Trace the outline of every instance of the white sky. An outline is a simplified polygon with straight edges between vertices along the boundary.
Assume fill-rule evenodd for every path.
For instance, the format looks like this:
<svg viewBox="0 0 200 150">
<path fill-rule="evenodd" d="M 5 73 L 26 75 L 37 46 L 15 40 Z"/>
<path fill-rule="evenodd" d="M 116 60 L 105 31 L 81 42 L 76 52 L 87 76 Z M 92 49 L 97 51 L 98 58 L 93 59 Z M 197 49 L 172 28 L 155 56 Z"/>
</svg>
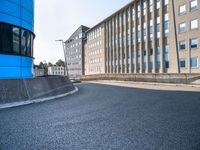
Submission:
<svg viewBox="0 0 200 150">
<path fill-rule="evenodd" d="M 37 64 L 41 61 L 45 61 L 55 63 L 59 59 L 64 59 L 63 53 L 62 44 L 61 42 L 55 42 L 55 40 L 60 39 L 67 40 L 71 35 L 80 25 L 84 25 L 90 27 L 95 25 L 119 9 L 130 2 L 132 0 L 35 0 L 35 31 L 36 37 L 34 43 L 34 50 L 35 64 Z"/>
</svg>

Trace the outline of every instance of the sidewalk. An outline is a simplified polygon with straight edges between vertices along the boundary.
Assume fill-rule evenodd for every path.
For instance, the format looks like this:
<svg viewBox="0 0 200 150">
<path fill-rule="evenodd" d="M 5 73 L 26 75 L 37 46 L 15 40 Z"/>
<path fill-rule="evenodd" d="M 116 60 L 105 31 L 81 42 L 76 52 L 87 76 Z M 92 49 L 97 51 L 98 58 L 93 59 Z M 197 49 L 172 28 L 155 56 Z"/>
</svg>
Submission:
<svg viewBox="0 0 200 150">
<path fill-rule="evenodd" d="M 195 85 L 179 84 L 162 83 L 143 82 L 139 82 L 125 81 L 106 80 L 99 80 L 95 81 L 88 81 L 84 83 L 93 83 L 109 85 L 119 86 L 126 87 L 136 88 L 149 89 L 158 90 L 175 91 L 185 91 L 200 92 L 200 85 Z"/>
</svg>

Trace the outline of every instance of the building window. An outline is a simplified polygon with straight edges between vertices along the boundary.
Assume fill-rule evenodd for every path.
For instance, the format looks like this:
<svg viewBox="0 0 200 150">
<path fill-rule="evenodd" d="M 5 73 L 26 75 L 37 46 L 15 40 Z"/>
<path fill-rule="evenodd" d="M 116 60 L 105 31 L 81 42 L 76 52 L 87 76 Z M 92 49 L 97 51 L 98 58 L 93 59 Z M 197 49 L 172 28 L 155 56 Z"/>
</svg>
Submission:
<svg viewBox="0 0 200 150">
<path fill-rule="evenodd" d="M 186 5 L 185 4 L 180 6 L 179 7 L 179 15 L 182 15 L 186 13 Z"/>
<path fill-rule="evenodd" d="M 170 0 L 164 0 L 164 5 L 168 5 L 169 1 Z"/>
<path fill-rule="evenodd" d="M 193 30 L 198 28 L 198 19 L 193 19 L 195 20 L 191 20 L 190 23 L 190 30 Z"/>
<path fill-rule="evenodd" d="M 141 9 L 140 4 L 138 2 L 137 11 L 137 17 L 139 18 L 140 17 Z"/>
<path fill-rule="evenodd" d="M 13 53 L 18 54 L 20 53 L 20 29 L 16 27 L 13 27 L 12 32 L 13 35 L 12 36 L 13 42 L 12 40 L 13 46 Z"/>
<path fill-rule="evenodd" d="M 198 48 L 198 38 L 194 38 L 190 40 L 190 47 L 191 49 L 196 48 Z"/>
<path fill-rule="evenodd" d="M 198 60 L 195 56 L 194 58 L 191 58 L 191 63 L 190 61 L 191 67 L 192 68 L 197 68 L 198 66 Z"/>
<path fill-rule="evenodd" d="M 157 69 L 160 70 L 160 47 L 157 47 L 156 52 L 157 50 L 156 55 L 157 55 L 156 58 L 157 65 Z"/>
<path fill-rule="evenodd" d="M 181 68 L 185 68 L 186 66 L 185 59 L 180 59 L 179 63 L 180 67 Z"/>
<path fill-rule="evenodd" d="M 179 26 L 179 33 L 185 32 L 186 30 L 186 23 L 184 22 L 185 23 L 180 23 Z"/>
<path fill-rule="evenodd" d="M 166 38 L 169 34 L 169 21 L 165 21 L 164 24 L 164 30 L 165 36 Z"/>
<path fill-rule="evenodd" d="M 186 42 L 187 41 L 183 40 L 179 42 L 179 49 L 181 50 L 185 50 L 186 46 Z"/>
<path fill-rule="evenodd" d="M 190 11 L 194 11 L 194 10 L 198 9 L 198 4 L 197 0 L 191 0 L 190 3 Z"/>
<path fill-rule="evenodd" d="M 156 0 L 156 9 L 159 9 L 160 7 L 160 0 Z"/>
<path fill-rule="evenodd" d="M 146 1 L 144 0 L 143 3 L 143 16 L 146 15 Z"/>
<path fill-rule="evenodd" d="M 165 66 L 166 69 L 169 68 L 169 46 L 167 45 L 165 45 L 164 52 Z"/>
</svg>

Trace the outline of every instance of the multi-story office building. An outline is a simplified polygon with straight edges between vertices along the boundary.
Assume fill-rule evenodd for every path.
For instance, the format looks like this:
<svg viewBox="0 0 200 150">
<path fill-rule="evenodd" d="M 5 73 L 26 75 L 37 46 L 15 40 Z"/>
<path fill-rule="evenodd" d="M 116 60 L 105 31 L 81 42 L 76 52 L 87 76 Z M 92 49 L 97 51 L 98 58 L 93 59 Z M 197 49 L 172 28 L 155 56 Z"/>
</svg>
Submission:
<svg viewBox="0 0 200 150">
<path fill-rule="evenodd" d="M 64 76 L 64 67 L 54 66 L 50 67 L 48 67 L 48 75 L 57 75 Z"/>
<path fill-rule="evenodd" d="M 33 77 L 33 45 L 34 35 L 33 31 L 34 27 L 34 0 L 1 0 L 0 3 L 0 78 L 26 78 Z"/>
<path fill-rule="evenodd" d="M 85 33 L 89 28 L 85 26 L 82 25 L 75 31 L 65 43 L 65 49 L 66 49 L 65 53 L 67 65 L 68 69 L 69 77 L 72 78 L 79 76 L 84 75 L 84 65 L 83 67 L 84 61 L 84 47 Z"/>
<path fill-rule="evenodd" d="M 200 17 L 200 0 L 135 0 L 130 3 L 101 22 L 87 32 L 87 43 L 85 47 L 85 69 L 86 74 L 104 73 L 200 73 L 200 49 L 199 45 L 200 33 L 200 27 L 199 23 Z M 96 61 L 92 61 L 95 57 L 91 54 L 92 50 L 90 45 L 97 41 L 92 32 L 97 30 L 100 25 L 102 30 L 101 40 L 103 45 L 102 50 L 103 54 L 96 57 L 101 60 L 104 64 L 101 72 L 97 70 L 98 63 L 93 63 Z"/>
<path fill-rule="evenodd" d="M 87 40 L 85 44 L 85 75 L 94 74 L 98 74 L 105 73 L 105 53 L 104 42 L 105 38 L 104 27 L 104 23 L 101 23 L 99 24 L 87 31 Z"/>
</svg>

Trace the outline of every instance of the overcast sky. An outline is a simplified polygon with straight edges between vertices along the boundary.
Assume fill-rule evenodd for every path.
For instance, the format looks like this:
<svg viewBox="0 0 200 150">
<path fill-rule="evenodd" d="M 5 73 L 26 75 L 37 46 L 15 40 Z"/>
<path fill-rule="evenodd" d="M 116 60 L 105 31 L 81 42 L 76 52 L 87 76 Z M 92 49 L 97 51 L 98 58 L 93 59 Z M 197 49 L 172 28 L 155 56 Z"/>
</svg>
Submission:
<svg viewBox="0 0 200 150">
<path fill-rule="evenodd" d="M 58 42 L 55 42 L 55 40 L 60 39 L 67 40 L 73 32 L 81 25 L 85 25 L 86 26 L 91 27 L 95 25 L 119 9 L 130 2 L 132 0 L 35 0 L 35 32 L 36 36 L 34 46 L 34 50 L 35 64 L 37 64 L 41 61 L 45 61 L 55 63 L 58 59 L 62 59 L 64 58 L 63 54 L 62 43 Z"/>
</svg>

